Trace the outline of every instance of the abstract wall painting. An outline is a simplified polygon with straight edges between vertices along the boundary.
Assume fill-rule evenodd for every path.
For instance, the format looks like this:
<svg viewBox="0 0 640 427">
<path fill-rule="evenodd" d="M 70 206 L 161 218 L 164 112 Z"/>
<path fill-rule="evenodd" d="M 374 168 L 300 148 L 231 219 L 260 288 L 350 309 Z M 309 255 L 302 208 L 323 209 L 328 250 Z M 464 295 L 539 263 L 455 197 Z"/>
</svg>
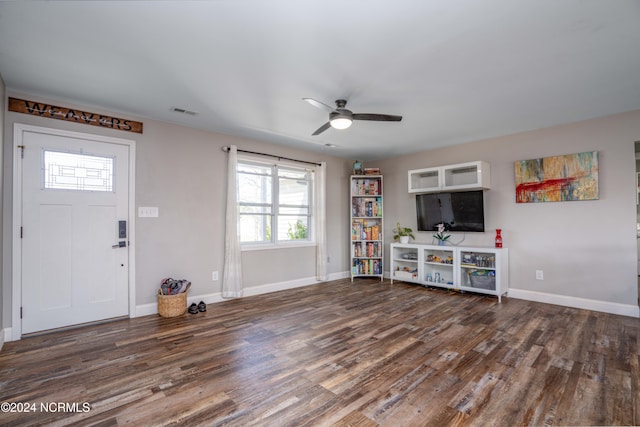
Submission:
<svg viewBox="0 0 640 427">
<path fill-rule="evenodd" d="M 516 203 L 526 203 L 595 200 L 599 199 L 598 174 L 598 151 L 518 161 L 515 162 L 516 196 Z"/>
</svg>

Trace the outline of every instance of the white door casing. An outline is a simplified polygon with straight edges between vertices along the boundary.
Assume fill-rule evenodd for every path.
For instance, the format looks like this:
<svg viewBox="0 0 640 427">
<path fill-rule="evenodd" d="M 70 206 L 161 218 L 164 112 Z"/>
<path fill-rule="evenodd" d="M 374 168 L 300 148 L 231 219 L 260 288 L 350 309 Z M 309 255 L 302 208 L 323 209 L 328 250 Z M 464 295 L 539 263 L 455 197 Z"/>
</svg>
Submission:
<svg viewBox="0 0 640 427">
<path fill-rule="evenodd" d="M 134 141 L 108 137 L 16 124 L 14 128 L 14 193 L 13 310 L 12 339 L 19 339 L 21 334 L 126 315 L 135 316 L 133 247 L 134 237 Z M 91 189 L 87 191 L 79 189 L 55 188 L 56 184 L 44 184 L 44 159 L 60 153 L 70 154 L 72 158 L 103 160 L 113 166 L 113 188 Z M 119 221 L 127 221 L 127 238 L 119 238 Z M 128 242 L 129 246 L 113 248 L 120 242 Z M 79 167 L 77 175 L 82 176 L 85 171 Z"/>
</svg>

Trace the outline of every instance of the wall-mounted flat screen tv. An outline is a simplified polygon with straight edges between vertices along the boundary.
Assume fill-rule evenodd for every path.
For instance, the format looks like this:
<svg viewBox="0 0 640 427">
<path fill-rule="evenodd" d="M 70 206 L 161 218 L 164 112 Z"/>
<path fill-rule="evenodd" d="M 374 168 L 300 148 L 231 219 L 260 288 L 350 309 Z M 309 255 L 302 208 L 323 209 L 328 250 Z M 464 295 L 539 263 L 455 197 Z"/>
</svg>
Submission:
<svg viewBox="0 0 640 427">
<path fill-rule="evenodd" d="M 484 213 L 483 190 L 478 191 L 458 192 L 447 192 L 424 194 L 420 194 L 416 196 L 416 204 L 418 231 L 432 231 L 437 230 L 437 225 L 441 223 L 445 224 L 447 230 L 452 231 L 461 231 L 484 232 Z"/>
</svg>

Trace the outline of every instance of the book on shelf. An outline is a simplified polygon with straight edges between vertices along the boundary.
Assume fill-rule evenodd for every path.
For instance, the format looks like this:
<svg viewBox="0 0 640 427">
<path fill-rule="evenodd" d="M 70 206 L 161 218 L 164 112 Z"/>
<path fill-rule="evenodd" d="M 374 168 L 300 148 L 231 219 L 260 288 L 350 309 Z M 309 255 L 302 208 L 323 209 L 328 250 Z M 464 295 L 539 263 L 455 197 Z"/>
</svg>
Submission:
<svg viewBox="0 0 640 427">
<path fill-rule="evenodd" d="M 380 181 L 377 179 L 368 179 L 352 179 L 352 194 L 361 196 L 362 195 L 381 195 Z"/>
<path fill-rule="evenodd" d="M 368 258 L 377 257 L 381 257 L 381 242 L 366 242 L 363 246 L 363 242 L 358 241 L 353 243 L 353 256 L 358 258 L 365 257 L 370 257 Z"/>
<path fill-rule="evenodd" d="M 368 240 L 380 240 L 379 226 L 373 226 L 375 227 L 371 227 L 371 238 Z"/>
<path fill-rule="evenodd" d="M 368 242 L 367 245 L 367 256 L 370 257 L 380 257 L 381 255 L 381 249 L 380 242 Z"/>
<path fill-rule="evenodd" d="M 352 200 L 352 216 L 357 217 L 382 217 L 382 200 L 379 196 L 378 198 L 360 198 Z"/>
<path fill-rule="evenodd" d="M 352 267 L 352 273 L 355 275 L 377 275 L 382 274 L 382 262 L 378 259 L 354 259 Z"/>
<path fill-rule="evenodd" d="M 381 224 L 377 223 L 373 223 L 362 220 L 354 220 L 352 223 L 352 240 L 381 240 Z"/>
</svg>

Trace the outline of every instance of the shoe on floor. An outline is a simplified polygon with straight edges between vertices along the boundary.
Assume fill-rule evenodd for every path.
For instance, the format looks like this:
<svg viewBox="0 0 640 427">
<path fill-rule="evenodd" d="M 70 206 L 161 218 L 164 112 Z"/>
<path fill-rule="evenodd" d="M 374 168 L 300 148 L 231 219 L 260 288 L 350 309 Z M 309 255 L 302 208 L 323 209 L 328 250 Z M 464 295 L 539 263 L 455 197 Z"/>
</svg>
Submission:
<svg viewBox="0 0 640 427">
<path fill-rule="evenodd" d="M 188 309 L 188 312 L 192 314 L 197 314 L 199 310 L 198 311 L 198 306 L 194 303 L 192 303 Z"/>
<path fill-rule="evenodd" d="M 201 302 L 197 305 L 197 309 L 201 312 L 205 312 L 207 308 L 206 309 L 206 305 L 203 301 L 199 301 Z"/>
</svg>

